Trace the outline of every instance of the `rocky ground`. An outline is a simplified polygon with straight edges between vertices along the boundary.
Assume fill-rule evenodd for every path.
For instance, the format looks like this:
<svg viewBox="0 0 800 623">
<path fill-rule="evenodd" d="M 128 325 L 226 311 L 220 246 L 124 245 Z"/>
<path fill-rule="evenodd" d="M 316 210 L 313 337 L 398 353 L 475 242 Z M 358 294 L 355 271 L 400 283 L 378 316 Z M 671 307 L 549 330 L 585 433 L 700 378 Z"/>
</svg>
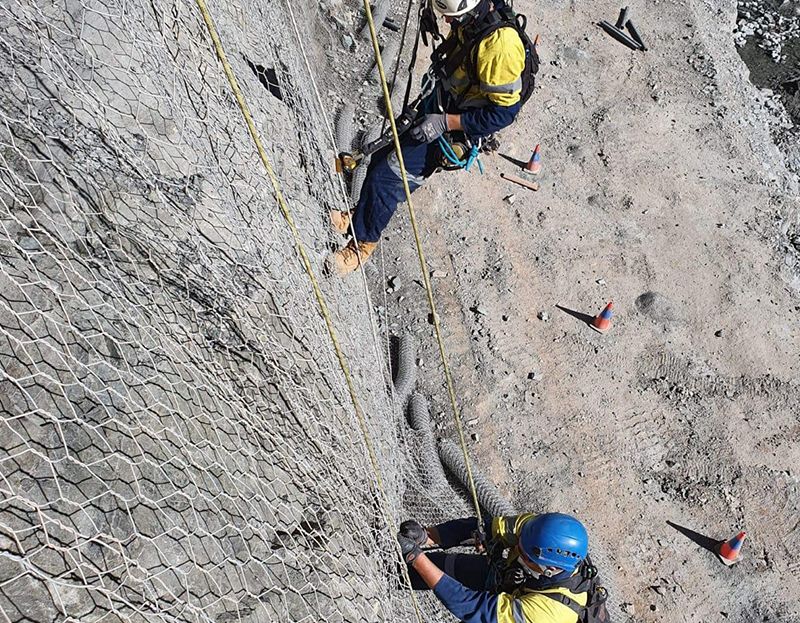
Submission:
<svg viewBox="0 0 800 623">
<path fill-rule="evenodd" d="M 796 4 L 789 3 L 758 13 L 752 4 L 714 3 L 691 0 L 631 4 L 631 14 L 650 50 L 632 53 L 603 34 L 594 23 L 615 18 L 620 7 L 606 2 L 584 5 L 556 0 L 518 2 L 517 9 L 529 15 L 531 33 L 541 32 L 543 63 L 537 92 L 513 128 L 502 133 L 500 154 L 485 158 L 486 172 L 440 174 L 414 196 L 463 417 L 469 421 L 470 449 L 475 460 L 519 507 L 573 512 L 586 520 L 596 548 L 603 552 L 615 599 L 628 621 L 796 621 L 800 618 L 797 552 L 800 546 L 798 472 L 800 433 L 798 367 L 800 340 L 798 181 L 789 138 L 797 134 L 786 105 L 796 96 L 796 81 L 784 63 L 796 50 Z M 419 356 L 420 382 L 431 399 L 440 435 L 454 435 L 407 215 L 401 210 L 390 225 L 369 272 L 375 308 L 384 329 L 393 334 L 414 333 L 422 344 Z M 539 193 L 504 182 L 499 173 L 515 173 L 514 159 L 526 161 L 535 143 L 541 143 L 544 165 Z M 722 566 L 703 546 L 747 529 L 744 561 L 731 569 Z M 754 88 L 735 45 L 746 60 L 758 50 L 786 74 L 772 76 L 772 92 Z M 614 326 L 606 336 L 591 331 L 584 320 L 614 300 Z M 370 114 L 372 92 L 365 85 L 359 101 L 362 117 Z"/>
<path fill-rule="evenodd" d="M 394 575 L 393 522 L 410 509 L 423 520 L 465 512 L 442 475 L 418 395 L 412 432 L 399 409 L 415 385 L 431 400 L 435 431 L 458 451 L 406 211 L 399 211 L 365 274 L 321 281 L 365 417 L 357 424 L 328 332 L 258 156 L 195 3 L 14 2 L 1 4 L 0 93 L 0 439 L 3 506 L 0 510 L 0 608 L 8 621 L 98 620 L 411 621 L 411 602 Z M 629 6 L 649 51 L 632 53 L 596 28 L 598 19 L 616 19 L 618 4 L 517 0 L 540 44 L 543 63 L 535 96 L 501 139 L 500 153 L 485 158 L 486 173 L 440 173 L 414 197 L 449 359 L 474 461 L 517 509 L 570 511 L 586 521 L 618 621 L 800 621 L 800 527 L 798 382 L 800 261 L 797 0 L 656 0 Z M 311 260 L 319 266 L 337 241 L 328 233 L 327 210 L 347 201 L 332 170 L 332 125 L 343 150 L 380 128 L 382 107 L 359 0 L 302 0 L 298 2 L 208 3 L 222 42 Z M 401 39 L 405 2 L 375 0 L 382 49 L 390 75 Z M 507 183 L 499 174 L 516 172 L 538 142 L 545 166 L 537 193 Z M 396 336 L 415 337 L 420 349 L 392 382 L 381 349 Z M 725 569 L 706 548 L 744 529 L 748 532 L 742 563 Z M 609 334 L 594 333 L 585 322 L 612 299 L 616 316 Z M 449 619 L 429 595 L 422 598 L 426 622 Z M 365 453 L 363 434 L 373 440 L 377 461 Z"/>
<path fill-rule="evenodd" d="M 740 2 L 734 39 L 740 54 L 750 70 L 750 79 L 759 89 L 759 94 L 771 111 L 773 139 L 785 153 L 787 166 L 796 173 L 800 172 L 800 3 L 795 1 L 771 2 L 745 0 Z"/>
</svg>

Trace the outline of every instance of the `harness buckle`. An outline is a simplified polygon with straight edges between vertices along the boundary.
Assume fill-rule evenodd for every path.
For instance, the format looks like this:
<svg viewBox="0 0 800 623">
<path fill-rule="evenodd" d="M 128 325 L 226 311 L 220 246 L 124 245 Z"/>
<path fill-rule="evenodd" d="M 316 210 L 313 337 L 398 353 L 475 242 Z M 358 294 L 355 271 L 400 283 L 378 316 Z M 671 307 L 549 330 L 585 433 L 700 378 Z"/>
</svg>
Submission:
<svg viewBox="0 0 800 623">
<path fill-rule="evenodd" d="M 487 541 L 485 532 L 482 527 L 478 527 L 471 533 L 474 540 L 476 551 L 482 552 L 486 550 Z"/>
</svg>

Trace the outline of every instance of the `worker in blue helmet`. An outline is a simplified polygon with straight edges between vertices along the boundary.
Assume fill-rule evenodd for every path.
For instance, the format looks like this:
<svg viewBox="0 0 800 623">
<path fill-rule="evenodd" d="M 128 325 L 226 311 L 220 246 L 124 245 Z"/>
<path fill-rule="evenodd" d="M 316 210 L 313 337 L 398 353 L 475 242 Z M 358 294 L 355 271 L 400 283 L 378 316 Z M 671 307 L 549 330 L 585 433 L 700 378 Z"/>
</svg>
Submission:
<svg viewBox="0 0 800 623">
<path fill-rule="evenodd" d="M 588 558 L 588 534 L 582 523 L 574 517 L 560 513 L 545 513 L 492 518 L 486 522 L 487 546 L 489 555 L 448 553 L 447 549 L 474 541 L 476 518 L 455 520 L 427 528 L 414 521 L 402 523 L 398 539 L 409 568 L 414 589 L 430 588 L 450 612 L 465 623 L 574 623 L 585 620 L 605 620 L 596 614 L 605 612 L 605 591 L 595 583 L 597 572 Z M 442 551 L 422 552 L 425 546 L 438 546 Z M 596 618 L 583 616 L 591 609 Z"/>
</svg>

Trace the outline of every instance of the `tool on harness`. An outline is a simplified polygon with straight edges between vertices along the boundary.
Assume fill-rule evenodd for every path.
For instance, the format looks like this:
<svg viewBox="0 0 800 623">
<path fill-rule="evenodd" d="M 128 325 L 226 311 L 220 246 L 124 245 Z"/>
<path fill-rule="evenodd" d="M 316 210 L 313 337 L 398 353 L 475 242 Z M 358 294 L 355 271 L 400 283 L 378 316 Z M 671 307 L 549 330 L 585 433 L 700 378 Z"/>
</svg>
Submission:
<svg viewBox="0 0 800 623">
<path fill-rule="evenodd" d="M 453 170 L 464 169 L 468 172 L 473 164 L 477 162 L 478 168 L 481 174 L 483 174 L 483 165 L 479 158 L 481 146 L 480 142 L 473 144 L 463 135 L 463 140 L 448 140 L 445 135 L 438 137 L 438 143 L 440 151 L 439 165 L 446 170 Z"/>
<path fill-rule="evenodd" d="M 348 171 L 353 171 L 364 158 L 374 153 L 390 144 L 393 140 L 393 135 L 390 130 L 385 132 L 377 139 L 365 145 L 359 150 L 352 152 L 341 152 L 336 159 L 336 168 L 337 172 Z M 397 129 L 398 135 L 402 135 L 411 128 L 417 116 L 416 109 L 404 111 L 401 115 L 396 118 L 395 123 Z"/>
<path fill-rule="evenodd" d="M 365 145 L 359 150 L 352 152 L 341 152 L 336 159 L 336 172 L 353 171 L 363 159 L 391 144 L 395 138 L 390 127 L 383 132 L 379 138 Z M 426 97 L 432 93 L 435 87 L 434 82 L 429 82 L 430 77 L 427 73 L 423 78 L 423 88 L 414 101 L 406 106 L 403 111 L 395 120 L 398 136 L 402 136 L 417 123 L 421 122 L 422 118 L 417 114 L 420 105 Z"/>
<path fill-rule="evenodd" d="M 487 536 L 482 526 L 478 525 L 478 527 L 471 533 L 474 543 L 476 550 L 481 551 L 486 551 L 487 545 Z"/>
</svg>

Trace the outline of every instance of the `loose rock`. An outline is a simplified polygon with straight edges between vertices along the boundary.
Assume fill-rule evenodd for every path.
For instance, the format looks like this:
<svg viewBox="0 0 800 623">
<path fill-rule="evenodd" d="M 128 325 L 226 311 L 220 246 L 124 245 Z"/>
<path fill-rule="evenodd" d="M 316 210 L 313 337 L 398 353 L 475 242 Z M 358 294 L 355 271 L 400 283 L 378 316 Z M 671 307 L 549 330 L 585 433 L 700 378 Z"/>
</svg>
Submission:
<svg viewBox="0 0 800 623">
<path fill-rule="evenodd" d="M 666 324 L 674 322 L 678 320 L 678 314 L 675 306 L 672 301 L 665 296 L 655 291 L 647 291 L 636 298 L 635 303 L 637 310 L 657 322 Z"/>
<path fill-rule="evenodd" d="M 344 48 L 350 51 L 355 51 L 355 42 L 352 36 L 348 34 L 343 34 L 341 40 Z"/>
</svg>

